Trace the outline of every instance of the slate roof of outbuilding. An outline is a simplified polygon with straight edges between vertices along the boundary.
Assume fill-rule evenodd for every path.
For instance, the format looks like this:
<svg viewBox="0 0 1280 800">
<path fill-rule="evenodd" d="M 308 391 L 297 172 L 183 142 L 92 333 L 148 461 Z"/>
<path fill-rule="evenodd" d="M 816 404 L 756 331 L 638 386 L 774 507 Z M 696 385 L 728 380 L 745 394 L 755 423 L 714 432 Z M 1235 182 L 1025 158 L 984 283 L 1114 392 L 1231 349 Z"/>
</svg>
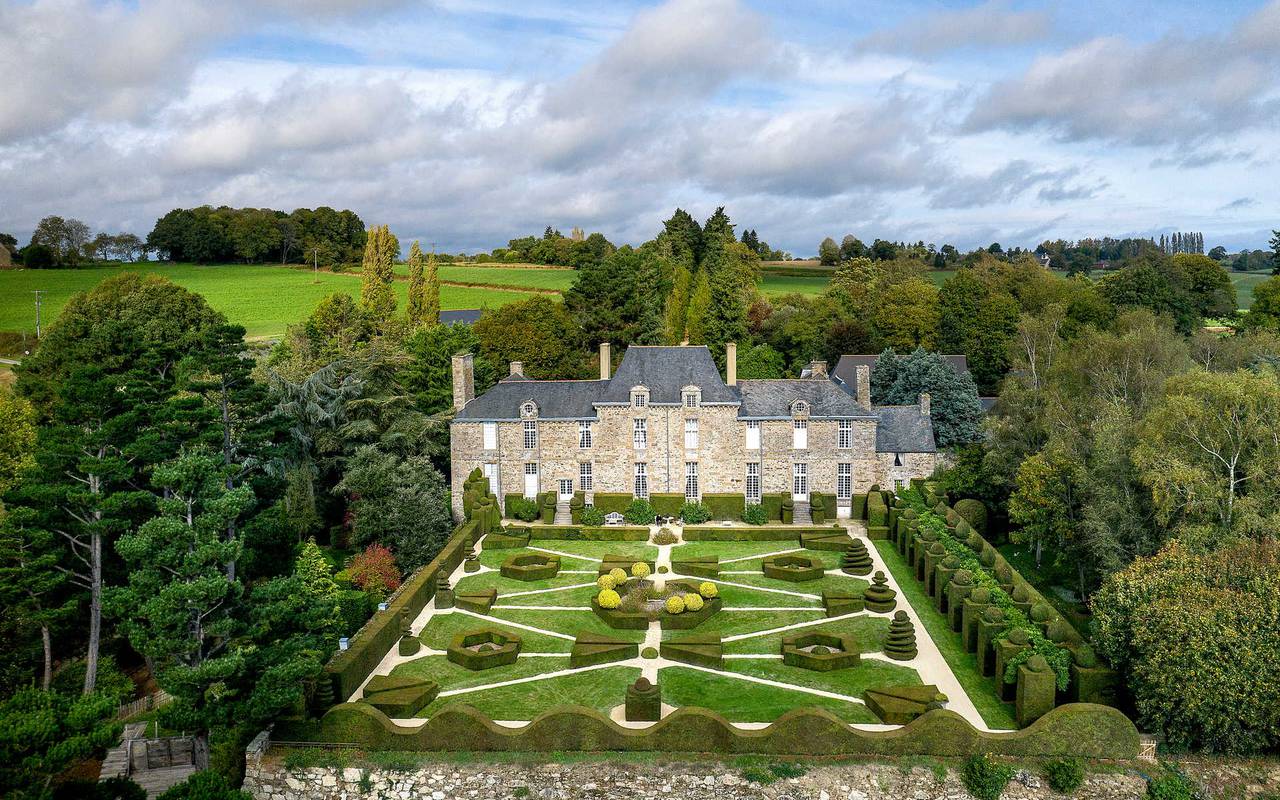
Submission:
<svg viewBox="0 0 1280 800">
<path fill-rule="evenodd" d="M 876 450 L 880 452 L 924 453 L 936 452 L 931 419 L 922 415 L 918 406 L 878 406 L 873 409 L 878 418 Z"/>
</svg>

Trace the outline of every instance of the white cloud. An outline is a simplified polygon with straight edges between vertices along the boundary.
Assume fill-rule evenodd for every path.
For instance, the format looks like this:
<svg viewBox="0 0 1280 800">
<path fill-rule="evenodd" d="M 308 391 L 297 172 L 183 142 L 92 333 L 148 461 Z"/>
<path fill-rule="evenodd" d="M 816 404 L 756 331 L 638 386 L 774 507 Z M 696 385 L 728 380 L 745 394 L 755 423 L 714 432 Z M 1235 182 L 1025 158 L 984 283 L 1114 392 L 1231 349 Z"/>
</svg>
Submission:
<svg viewBox="0 0 1280 800">
<path fill-rule="evenodd" d="M 1017 46 L 1041 40 L 1051 31 L 1052 15 L 1045 10 L 1019 11 L 1012 9 L 1008 0 L 990 0 L 976 7 L 939 12 L 911 19 L 892 29 L 877 31 L 863 38 L 858 44 L 858 48 L 872 51 L 906 53 L 921 56 L 930 56 L 959 48 Z"/>
</svg>

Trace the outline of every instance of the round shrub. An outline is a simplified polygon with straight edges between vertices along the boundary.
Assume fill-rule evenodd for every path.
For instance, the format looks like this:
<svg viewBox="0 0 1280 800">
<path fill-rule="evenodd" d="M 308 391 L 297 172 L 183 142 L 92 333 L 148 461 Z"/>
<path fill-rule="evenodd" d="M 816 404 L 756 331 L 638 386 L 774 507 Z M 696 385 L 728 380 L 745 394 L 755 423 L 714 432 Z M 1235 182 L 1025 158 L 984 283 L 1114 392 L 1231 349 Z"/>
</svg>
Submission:
<svg viewBox="0 0 1280 800">
<path fill-rule="evenodd" d="M 986 586 L 979 586 L 971 592 L 969 598 L 972 602 L 982 604 L 989 603 L 991 602 L 990 591 Z"/>
<path fill-rule="evenodd" d="M 954 504 L 954 510 L 971 526 L 980 534 L 985 536 L 987 529 L 987 520 L 988 516 L 986 507 L 980 500 L 966 498 L 958 501 Z"/>
<path fill-rule="evenodd" d="M 1047 628 L 1046 635 L 1052 642 L 1061 644 L 1062 643 L 1071 641 L 1075 638 L 1072 626 L 1062 618 L 1057 618 L 1050 622 Z"/>
<path fill-rule="evenodd" d="M 1074 663 L 1081 668 L 1093 668 L 1099 666 L 1099 660 L 1097 655 L 1093 648 L 1088 644 L 1083 644 L 1073 651 L 1072 655 Z"/>
<path fill-rule="evenodd" d="M 621 567 L 615 567 L 609 571 L 608 575 L 612 578 L 616 587 L 626 582 L 628 575 Z"/>
<path fill-rule="evenodd" d="M 663 565 L 658 567 L 657 572 L 660 574 L 666 574 L 670 572 L 667 566 Z"/>
<path fill-rule="evenodd" d="M 602 590 L 612 590 L 616 588 L 617 584 L 612 574 L 605 574 L 600 576 L 599 576 L 596 582 L 598 587 Z"/>
<path fill-rule="evenodd" d="M 684 612 L 686 608 L 685 600 L 680 595 L 673 595 L 665 600 L 665 610 L 671 614 L 679 614 Z"/>
<path fill-rule="evenodd" d="M 1015 645 L 1024 646 L 1030 643 L 1030 638 L 1028 632 L 1023 628 L 1012 628 L 1006 636 L 1007 641 Z"/>
<path fill-rule="evenodd" d="M 694 594 L 690 593 L 683 596 L 683 600 L 686 610 L 693 612 L 701 610 L 704 606 L 704 599 L 698 594 Z"/>
<path fill-rule="evenodd" d="M 671 545 L 677 543 L 679 539 L 678 535 L 673 531 L 668 528 L 662 528 L 653 538 L 653 543 L 657 545 Z"/>
<path fill-rule="evenodd" d="M 1045 773 L 1048 784 L 1055 792 L 1066 794 L 1075 792 L 1083 783 L 1085 774 L 1083 765 L 1080 760 L 1072 758 L 1054 760 L 1047 763 Z"/>
<path fill-rule="evenodd" d="M 1149 782 L 1146 796 L 1152 800 L 1193 800 L 1195 795 L 1191 786 L 1187 779 L 1180 774 L 1172 773 L 1157 778 Z"/>
<path fill-rule="evenodd" d="M 658 649 L 651 647 L 644 647 L 640 653 L 641 657 L 648 659 L 658 658 L 659 654 Z"/>
<path fill-rule="evenodd" d="M 604 512 L 593 506 L 584 508 L 581 515 L 582 524 L 585 526 L 600 526 L 604 524 Z"/>
<path fill-rule="evenodd" d="M 600 607 L 606 609 L 617 609 L 621 603 L 621 598 L 617 592 L 611 589 L 605 589 L 600 591 L 597 597 L 597 602 Z"/>
<path fill-rule="evenodd" d="M 1035 603 L 1032 608 L 1030 616 L 1032 620 L 1038 623 L 1044 623 L 1053 618 L 1054 614 L 1052 607 L 1045 603 Z"/>
<path fill-rule="evenodd" d="M 743 521 L 749 524 L 756 525 L 765 525 L 768 521 L 768 514 L 762 505 L 758 504 L 749 504 L 745 506 L 742 516 Z"/>
<path fill-rule="evenodd" d="M 686 524 L 699 524 L 705 522 L 711 518 L 711 514 L 707 506 L 701 503 L 691 503 L 687 502 L 681 507 L 680 516 Z"/>
<path fill-rule="evenodd" d="M 631 503 L 624 512 L 624 517 L 627 522 L 634 525 L 649 525 L 653 523 L 656 517 L 656 512 L 651 504 L 644 499 L 636 498 Z"/>
<path fill-rule="evenodd" d="M 998 800 L 1009 782 L 1016 772 L 1012 766 L 994 761 L 987 755 L 976 755 L 966 761 L 961 774 L 964 785 L 971 795 L 978 800 Z"/>
<path fill-rule="evenodd" d="M 633 577 L 641 579 L 646 578 L 652 573 L 647 563 L 641 562 L 636 562 L 631 567 L 630 572 Z"/>
<path fill-rule="evenodd" d="M 718 596 L 718 588 L 714 583 L 707 581 L 700 584 L 698 588 L 698 592 L 700 596 L 706 599 L 714 598 Z"/>
<path fill-rule="evenodd" d="M 961 585 L 971 585 L 973 582 L 973 575 L 968 569 L 959 569 L 952 577 L 952 582 Z"/>
</svg>

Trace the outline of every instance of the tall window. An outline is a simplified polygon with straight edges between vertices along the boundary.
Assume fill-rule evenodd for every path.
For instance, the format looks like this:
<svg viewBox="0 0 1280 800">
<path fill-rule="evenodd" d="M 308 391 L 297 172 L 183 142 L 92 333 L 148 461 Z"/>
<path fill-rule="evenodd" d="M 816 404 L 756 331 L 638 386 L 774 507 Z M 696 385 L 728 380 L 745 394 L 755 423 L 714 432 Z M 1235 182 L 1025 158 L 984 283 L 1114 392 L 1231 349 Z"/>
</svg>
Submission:
<svg viewBox="0 0 1280 800">
<path fill-rule="evenodd" d="M 483 424 L 483 447 L 487 450 L 492 450 L 497 448 L 497 424 L 493 422 L 487 422 Z"/>
<path fill-rule="evenodd" d="M 685 408 L 697 408 L 699 404 L 699 394 L 695 391 L 687 391 L 683 393 L 683 403 Z"/>
<path fill-rule="evenodd" d="M 793 466 L 793 496 L 807 499 L 808 492 L 807 471 L 807 464 L 803 463 L 795 463 Z"/>
<path fill-rule="evenodd" d="M 535 498 L 538 492 L 539 487 L 538 466 L 536 462 L 526 462 L 524 466 L 524 496 L 529 499 Z"/>
<path fill-rule="evenodd" d="M 761 424 L 759 420 L 746 422 L 746 449 L 751 450 L 759 450 L 761 446 Z"/>
<path fill-rule="evenodd" d="M 632 396 L 633 408 L 643 408 L 647 406 L 648 395 L 643 392 L 635 392 Z"/>
<path fill-rule="evenodd" d="M 523 443 L 526 450 L 537 448 L 537 421 L 527 420 L 523 422 Z"/>
<path fill-rule="evenodd" d="M 839 463 L 837 466 L 837 499 L 846 500 L 852 498 L 852 488 L 851 467 L 851 463 Z"/>
<path fill-rule="evenodd" d="M 649 495 L 649 491 L 647 477 L 647 464 L 638 461 L 635 465 L 633 493 L 636 498 L 647 499 Z"/>
<path fill-rule="evenodd" d="M 698 446 L 698 419 L 686 419 L 684 423 L 684 445 L 686 449 L 696 449 Z"/>
<path fill-rule="evenodd" d="M 756 462 L 749 462 L 746 466 L 746 473 L 745 488 L 746 502 L 753 504 L 760 504 L 761 498 L 760 464 Z"/>
<path fill-rule="evenodd" d="M 851 449 L 853 446 L 853 425 L 852 420 L 840 420 L 838 423 L 838 449 Z"/>
<path fill-rule="evenodd" d="M 808 425 L 807 420 L 793 420 L 793 449 L 802 450 L 807 448 L 807 435 Z"/>
<path fill-rule="evenodd" d="M 593 492 L 593 464 L 590 462 L 581 462 L 580 466 L 579 487 L 584 492 Z"/>
<path fill-rule="evenodd" d="M 633 445 L 635 449 L 645 449 L 647 446 L 647 421 L 644 419 L 635 419 L 633 422 Z"/>
<path fill-rule="evenodd" d="M 685 496 L 686 502 L 697 502 L 699 497 L 698 474 L 698 466 L 697 462 L 686 462 L 685 467 Z"/>
<path fill-rule="evenodd" d="M 493 463 L 487 463 L 483 465 L 483 474 L 488 480 L 490 491 L 495 497 L 499 494 L 497 465 Z"/>
<path fill-rule="evenodd" d="M 592 423 L 589 421 L 579 421 L 579 448 L 586 449 L 593 447 L 592 428 Z"/>
</svg>

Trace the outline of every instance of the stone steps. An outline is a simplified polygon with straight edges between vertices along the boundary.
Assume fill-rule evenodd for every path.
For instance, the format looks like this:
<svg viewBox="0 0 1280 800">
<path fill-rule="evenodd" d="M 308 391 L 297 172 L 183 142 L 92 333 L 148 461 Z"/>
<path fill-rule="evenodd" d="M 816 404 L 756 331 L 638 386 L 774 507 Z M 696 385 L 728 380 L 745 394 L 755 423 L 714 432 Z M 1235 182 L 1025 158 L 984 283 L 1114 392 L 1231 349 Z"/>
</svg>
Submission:
<svg viewBox="0 0 1280 800">
<path fill-rule="evenodd" d="M 793 506 L 793 523 L 797 525 L 812 525 L 812 520 L 809 502 L 795 502 Z"/>
<path fill-rule="evenodd" d="M 559 525 L 572 525 L 572 518 L 570 508 L 568 502 L 561 502 L 556 505 L 556 512 L 554 518 L 554 524 Z"/>
</svg>

